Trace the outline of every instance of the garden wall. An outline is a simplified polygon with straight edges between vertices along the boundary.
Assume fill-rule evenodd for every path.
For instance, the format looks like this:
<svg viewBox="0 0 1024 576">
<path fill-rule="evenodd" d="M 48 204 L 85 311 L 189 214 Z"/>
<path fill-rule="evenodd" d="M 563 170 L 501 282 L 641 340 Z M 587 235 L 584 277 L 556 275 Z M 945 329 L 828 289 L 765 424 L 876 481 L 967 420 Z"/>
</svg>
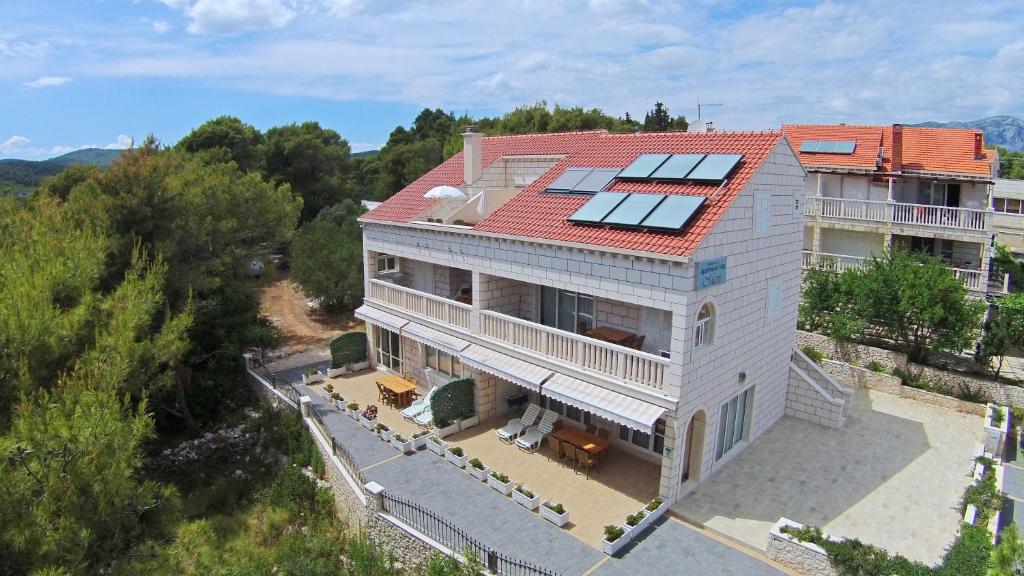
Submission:
<svg viewBox="0 0 1024 576">
<path fill-rule="evenodd" d="M 826 336 L 820 334 L 798 330 L 796 334 L 796 348 L 802 349 L 806 346 L 810 346 L 823 353 L 826 357 L 844 361 L 851 364 L 866 366 L 874 361 L 886 366 L 890 371 L 896 367 L 905 368 L 907 364 L 907 356 L 902 353 L 854 343 L 837 343 Z"/>
<path fill-rule="evenodd" d="M 832 565 L 825 550 L 815 544 L 802 542 L 780 531 L 785 526 L 804 527 L 800 523 L 783 518 L 779 519 L 769 532 L 769 538 L 766 552 L 769 558 L 787 566 L 800 573 L 809 576 L 838 576 L 838 572 Z"/>
<path fill-rule="evenodd" d="M 899 377 L 876 372 L 834 360 L 823 360 L 822 367 L 835 378 L 842 383 L 853 386 L 885 392 L 898 396 L 968 414 L 985 415 L 985 405 L 969 402 L 945 395 L 907 386 L 903 386 Z"/>
<path fill-rule="evenodd" d="M 786 414 L 790 416 L 836 429 L 842 427 L 846 417 L 845 406 L 848 398 L 834 398 L 829 396 L 827 392 L 806 380 L 797 370 L 801 370 L 810 377 L 805 366 L 800 366 L 795 363 L 790 368 L 786 402 Z"/>
</svg>

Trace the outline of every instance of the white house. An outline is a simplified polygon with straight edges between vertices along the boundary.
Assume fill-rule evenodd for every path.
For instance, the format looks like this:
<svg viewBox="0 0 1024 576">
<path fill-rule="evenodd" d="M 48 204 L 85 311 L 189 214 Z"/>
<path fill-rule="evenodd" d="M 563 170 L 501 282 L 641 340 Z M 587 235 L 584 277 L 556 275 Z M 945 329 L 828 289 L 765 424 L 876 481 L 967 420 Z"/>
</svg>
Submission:
<svg viewBox="0 0 1024 576">
<path fill-rule="evenodd" d="M 782 128 L 809 174 L 806 184 L 806 216 L 803 265 L 806 269 L 823 263 L 841 269 L 861 265 L 865 258 L 894 246 L 927 253 L 946 260 L 973 295 L 984 296 L 989 290 L 989 261 L 994 230 L 990 196 L 997 165 L 994 150 L 986 150 L 980 130 L 896 126 L 786 125 Z"/>
<path fill-rule="evenodd" d="M 561 425 L 606 429 L 614 446 L 661 465 L 660 494 L 670 501 L 706 478 L 788 412 L 800 412 L 790 383 L 801 268 L 806 173 L 781 132 L 609 134 L 605 131 L 488 137 L 470 128 L 461 151 L 362 217 L 366 271 L 366 301 L 356 314 L 367 322 L 373 361 L 378 369 L 413 375 L 423 387 L 466 374 L 475 380 L 477 413 L 483 421 L 505 421 L 510 398 L 519 395 L 561 414 Z"/>
</svg>

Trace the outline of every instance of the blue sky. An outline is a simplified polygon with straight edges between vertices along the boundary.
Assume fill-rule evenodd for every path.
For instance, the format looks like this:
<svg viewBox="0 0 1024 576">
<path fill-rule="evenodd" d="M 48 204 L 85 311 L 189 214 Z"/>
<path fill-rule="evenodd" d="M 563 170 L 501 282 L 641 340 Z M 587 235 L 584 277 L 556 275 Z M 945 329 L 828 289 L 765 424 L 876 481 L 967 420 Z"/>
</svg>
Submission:
<svg viewBox="0 0 1024 576">
<path fill-rule="evenodd" d="M 928 1 L 798 2 L 611 0 L 534 0 L 429 2 L 382 0 L 4 0 L 0 5 L 0 157 L 45 158 L 85 146 L 121 147 L 150 133 L 171 144 L 203 121 L 227 113 L 262 128 L 313 119 L 338 131 L 358 150 L 380 147 L 396 124 L 408 124 L 423 106 L 488 116 L 536 101 L 601 108 L 610 113 L 641 115 L 659 99 L 674 113 L 696 116 L 695 100 L 725 104 L 709 114 L 722 129 L 775 129 L 783 122 L 883 123 L 973 119 L 995 114 L 1024 115 L 1024 14 L 1017 1 L 961 2 Z"/>
</svg>

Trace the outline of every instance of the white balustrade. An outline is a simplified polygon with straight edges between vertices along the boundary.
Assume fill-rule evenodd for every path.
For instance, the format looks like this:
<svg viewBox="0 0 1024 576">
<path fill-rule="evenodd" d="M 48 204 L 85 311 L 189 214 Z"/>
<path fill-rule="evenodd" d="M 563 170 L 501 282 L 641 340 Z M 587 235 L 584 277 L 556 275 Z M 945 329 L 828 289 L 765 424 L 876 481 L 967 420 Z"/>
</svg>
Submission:
<svg viewBox="0 0 1024 576">
<path fill-rule="evenodd" d="M 982 291 L 986 286 L 981 270 L 975 270 L 952 268 L 953 271 L 957 278 L 962 280 L 968 290 L 977 291 Z"/>
<path fill-rule="evenodd" d="M 805 205 L 805 215 L 876 222 L 889 222 L 934 227 L 953 228 L 974 231 L 986 231 L 989 221 L 989 212 L 985 210 L 931 205 L 824 197 L 809 197 Z"/>
<path fill-rule="evenodd" d="M 375 279 L 370 279 L 369 284 L 369 297 L 423 316 L 463 328 L 469 329 L 472 306 L 452 300 L 418 291 Z"/>
<path fill-rule="evenodd" d="M 842 272 L 851 268 L 859 268 L 864 266 L 867 258 L 862 257 L 809 251 L 804 249 L 802 256 L 803 269 L 818 267 L 838 272 Z M 955 276 L 962 281 L 967 289 L 973 291 L 985 291 L 986 285 L 982 271 L 969 269 L 951 268 Z"/>
<path fill-rule="evenodd" d="M 586 369 L 624 379 L 630 382 L 658 389 L 663 389 L 665 375 L 669 360 L 662 357 L 522 320 L 492 311 L 481 311 L 481 335 L 576 365 Z"/>
</svg>

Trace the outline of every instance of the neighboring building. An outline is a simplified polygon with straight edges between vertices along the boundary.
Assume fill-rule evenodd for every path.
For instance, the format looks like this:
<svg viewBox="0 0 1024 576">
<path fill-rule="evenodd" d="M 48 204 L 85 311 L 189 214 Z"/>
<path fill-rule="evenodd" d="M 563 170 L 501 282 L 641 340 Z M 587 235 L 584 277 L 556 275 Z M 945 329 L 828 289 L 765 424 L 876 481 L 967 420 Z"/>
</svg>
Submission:
<svg viewBox="0 0 1024 576">
<path fill-rule="evenodd" d="M 477 414 L 482 422 L 504 421 L 516 394 L 559 412 L 566 426 L 590 424 L 609 431 L 614 446 L 661 465 L 660 495 L 670 500 L 705 479 L 786 413 L 797 313 L 804 218 L 801 203 L 806 175 L 781 132 L 609 134 L 604 131 L 495 137 L 468 131 L 461 151 L 362 217 L 366 272 L 366 299 L 356 315 L 366 320 L 376 368 L 411 375 L 425 388 L 464 374 L 474 379 Z"/>
<path fill-rule="evenodd" d="M 900 126 L 784 125 L 783 130 L 809 174 L 806 184 L 806 222 L 803 268 L 824 264 L 842 269 L 861 265 L 865 258 L 896 246 L 923 252 L 945 259 L 974 295 L 983 296 L 989 292 L 989 266 L 994 228 L 990 199 L 993 180 L 997 169 L 994 150 L 986 150 L 981 131 L 973 130 Z M 993 285 L 994 291 L 1002 290 L 999 279 Z"/>
<path fill-rule="evenodd" d="M 997 242 L 1008 247 L 1018 258 L 1024 258 L 1024 203 L 1024 180 L 996 179 L 992 192 L 993 220 L 993 229 L 995 233 Z"/>
</svg>

